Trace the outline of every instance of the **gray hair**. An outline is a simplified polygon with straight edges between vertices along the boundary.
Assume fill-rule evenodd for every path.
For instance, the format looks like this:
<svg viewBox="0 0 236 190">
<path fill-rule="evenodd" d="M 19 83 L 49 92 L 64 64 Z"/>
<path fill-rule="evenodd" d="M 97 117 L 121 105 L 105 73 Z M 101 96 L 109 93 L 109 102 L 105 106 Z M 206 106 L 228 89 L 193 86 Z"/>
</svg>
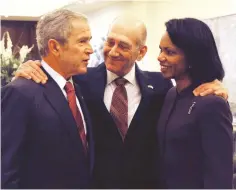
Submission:
<svg viewBox="0 0 236 190">
<path fill-rule="evenodd" d="M 78 13 L 65 9 L 59 9 L 52 12 L 46 14 L 41 17 L 37 24 L 36 33 L 36 38 L 39 51 L 40 55 L 43 56 L 47 56 L 49 52 L 48 46 L 48 42 L 50 39 L 54 39 L 58 41 L 60 44 L 64 45 L 67 41 L 67 40 L 70 35 L 72 27 L 71 22 L 73 20 L 79 20 L 83 21 L 88 22 L 88 20 L 86 16 L 80 13 Z"/>
</svg>

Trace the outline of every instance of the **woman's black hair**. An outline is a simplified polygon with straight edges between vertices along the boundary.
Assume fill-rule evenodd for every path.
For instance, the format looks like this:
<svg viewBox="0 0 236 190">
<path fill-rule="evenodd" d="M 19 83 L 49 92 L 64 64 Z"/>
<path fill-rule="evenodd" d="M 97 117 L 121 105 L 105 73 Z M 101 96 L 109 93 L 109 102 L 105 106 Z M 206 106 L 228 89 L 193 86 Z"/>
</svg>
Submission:
<svg viewBox="0 0 236 190">
<path fill-rule="evenodd" d="M 182 19 L 172 19 L 165 23 L 166 29 L 173 44 L 175 45 L 183 51 L 186 57 L 187 62 L 189 70 L 189 74 L 193 83 L 197 84 L 201 84 L 207 82 L 213 81 L 215 79 L 222 80 L 224 76 L 224 71 L 218 52 L 214 38 L 212 33 L 209 27 L 203 22 L 197 19 L 191 18 L 184 18 Z"/>
</svg>

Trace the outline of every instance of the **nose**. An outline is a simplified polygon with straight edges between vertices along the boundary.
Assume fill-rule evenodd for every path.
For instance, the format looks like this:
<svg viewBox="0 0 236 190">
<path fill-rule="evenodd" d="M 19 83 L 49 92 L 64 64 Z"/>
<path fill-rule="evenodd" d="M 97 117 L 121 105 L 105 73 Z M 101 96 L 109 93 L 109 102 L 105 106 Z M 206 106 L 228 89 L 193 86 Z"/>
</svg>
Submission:
<svg viewBox="0 0 236 190">
<path fill-rule="evenodd" d="M 113 46 L 110 51 L 109 54 L 109 56 L 115 57 L 119 56 L 119 53 L 117 51 L 117 47 L 115 46 Z"/>
<path fill-rule="evenodd" d="M 88 54 L 92 54 L 94 52 L 92 47 L 90 43 L 88 46 L 88 48 L 86 48 L 85 52 Z"/>
<path fill-rule="evenodd" d="M 161 54 L 163 53 L 160 53 L 157 59 L 159 62 L 163 62 L 167 59 Z"/>
</svg>

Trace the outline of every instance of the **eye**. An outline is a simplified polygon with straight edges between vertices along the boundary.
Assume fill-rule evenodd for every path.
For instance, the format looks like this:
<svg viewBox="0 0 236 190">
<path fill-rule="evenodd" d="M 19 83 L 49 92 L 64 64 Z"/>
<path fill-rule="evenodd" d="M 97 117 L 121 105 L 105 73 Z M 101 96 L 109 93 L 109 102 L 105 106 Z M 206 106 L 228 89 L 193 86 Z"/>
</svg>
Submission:
<svg viewBox="0 0 236 190">
<path fill-rule="evenodd" d="M 90 41 L 89 39 L 82 39 L 84 38 L 80 39 L 79 38 L 78 43 L 86 43 Z"/>
<path fill-rule="evenodd" d="M 109 40 L 105 42 L 107 43 L 106 44 L 111 47 L 115 45 L 113 44 L 116 42 Z"/>
<path fill-rule="evenodd" d="M 128 50 L 129 48 L 127 45 L 123 44 L 119 44 L 119 47 L 123 50 Z"/>
<path fill-rule="evenodd" d="M 170 55 L 174 55 L 176 53 L 174 51 L 168 50 L 167 49 L 167 54 Z"/>
</svg>

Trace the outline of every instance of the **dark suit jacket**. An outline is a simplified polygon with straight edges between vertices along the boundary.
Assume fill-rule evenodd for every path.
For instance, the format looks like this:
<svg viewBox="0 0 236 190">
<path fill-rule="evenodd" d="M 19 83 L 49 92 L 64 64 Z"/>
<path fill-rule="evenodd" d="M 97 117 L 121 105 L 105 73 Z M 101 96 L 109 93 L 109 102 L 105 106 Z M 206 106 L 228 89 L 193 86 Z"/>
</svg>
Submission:
<svg viewBox="0 0 236 190">
<path fill-rule="evenodd" d="M 96 155 L 95 164 L 95 188 L 157 188 L 157 176 L 154 168 L 156 145 L 156 139 L 155 128 L 158 117 L 165 95 L 172 84 L 170 81 L 163 78 L 161 73 L 153 72 L 147 72 L 141 71 L 136 65 L 136 75 L 142 96 L 140 104 L 133 118 L 128 130 L 124 143 L 112 118 L 103 101 L 104 92 L 107 81 L 107 75 L 105 65 L 102 64 L 96 68 L 90 68 L 85 76 L 76 76 L 75 81 L 80 85 L 92 118 L 95 141 L 95 151 Z"/>
<path fill-rule="evenodd" d="M 192 189 L 194 188 L 201 189 L 205 188 L 212 189 L 218 188 L 223 189 L 232 188 L 232 178 L 233 174 L 232 153 L 232 116 L 227 102 L 220 97 L 212 95 L 201 97 L 195 97 L 192 92 L 194 87 L 190 86 L 178 94 L 176 88 L 172 88 L 168 93 L 163 106 L 157 129 L 162 161 L 161 163 L 164 188 Z"/>
<path fill-rule="evenodd" d="M 94 147 L 89 115 L 84 102 L 79 93 L 79 89 L 75 84 L 76 93 L 81 105 L 86 122 L 88 139 L 89 153 L 88 157 L 84 154 L 81 140 L 78 133 L 76 124 L 67 101 L 56 82 L 48 75 L 49 79 L 46 85 L 37 84 L 33 81 L 20 78 L 13 81 L 2 89 L 2 165 L 2 188 L 36 188 L 40 189 L 45 188 L 61 188 L 65 189 L 74 188 L 89 188 L 89 186 L 94 160 Z"/>
</svg>

